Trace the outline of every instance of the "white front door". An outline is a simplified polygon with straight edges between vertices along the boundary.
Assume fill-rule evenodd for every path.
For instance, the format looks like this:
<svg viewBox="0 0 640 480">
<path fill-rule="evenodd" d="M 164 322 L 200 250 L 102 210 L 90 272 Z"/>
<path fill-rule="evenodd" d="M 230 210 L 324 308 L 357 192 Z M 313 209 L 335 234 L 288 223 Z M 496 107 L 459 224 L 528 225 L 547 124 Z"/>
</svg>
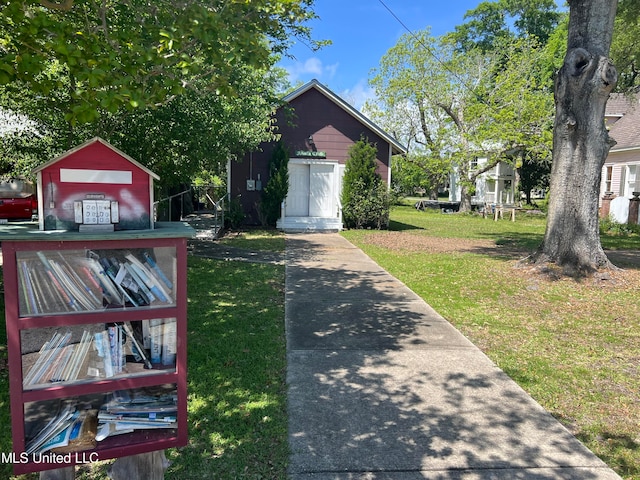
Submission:
<svg viewBox="0 0 640 480">
<path fill-rule="evenodd" d="M 311 164 L 310 171 L 309 216 L 316 217 L 333 217 L 334 195 L 333 189 L 334 185 L 334 164 Z"/>
<path fill-rule="evenodd" d="M 309 181 L 309 164 L 294 164 L 290 163 L 288 167 L 289 179 L 289 187 L 286 202 L 286 206 L 285 215 L 293 217 L 298 216 L 309 216 L 309 190 L 310 186 Z"/>
<path fill-rule="evenodd" d="M 285 215 L 289 217 L 303 216 L 322 217 L 333 217 L 336 210 L 335 205 L 336 163 L 319 163 L 307 164 L 290 162 L 288 167 L 289 177 L 289 188 L 286 203 Z"/>
</svg>

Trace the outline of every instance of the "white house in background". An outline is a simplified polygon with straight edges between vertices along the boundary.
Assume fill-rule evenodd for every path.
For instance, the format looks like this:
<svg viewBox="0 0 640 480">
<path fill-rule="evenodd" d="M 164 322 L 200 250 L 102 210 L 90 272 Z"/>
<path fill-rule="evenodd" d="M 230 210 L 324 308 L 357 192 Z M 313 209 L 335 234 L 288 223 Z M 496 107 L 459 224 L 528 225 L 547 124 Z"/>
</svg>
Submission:
<svg viewBox="0 0 640 480">
<path fill-rule="evenodd" d="M 609 196 L 631 198 L 633 197 L 633 192 L 640 192 L 640 106 L 637 98 L 626 97 L 622 94 L 612 94 L 606 105 L 605 120 L 610 135 L 617 143 L 610 151 L 603 167 L 600 192 L 602 196 L 608 194 Z"/>
<path fill-rule="evenodd" d="M 472 205 L 476 205 L 495 204 L 499 205 L 508 204 L 513 204 L 515 200 L 515 185 L 516 181 L 515 168 L 511 165 L 500 161 L 496 166 L 478 176 L 475 183 L 476 188 L 476 192 L 472 199 Z M 461 201 L 461 189 L 459 179 L 461 179 L 457 170 L 450 175 L 449 201 L 456 202 Z M 471 169 L 473 170 L 482 169 L 487 163 L 487 159 L 479 157 L 472 162 Z"/>
</svg>

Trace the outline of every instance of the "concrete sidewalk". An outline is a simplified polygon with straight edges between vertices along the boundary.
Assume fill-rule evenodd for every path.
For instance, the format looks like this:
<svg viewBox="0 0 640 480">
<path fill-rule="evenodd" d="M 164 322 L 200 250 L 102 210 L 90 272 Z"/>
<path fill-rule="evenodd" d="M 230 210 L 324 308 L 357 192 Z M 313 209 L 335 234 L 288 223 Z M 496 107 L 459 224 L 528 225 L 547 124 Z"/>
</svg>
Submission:
<svg viewBox="0 0 640 480">
<path fill-rule="evenodd" d="M 337 234 L 288 234 L 286 258 L 286 322 L 288 361 L 290 467 L 289 476 L 292 480 L 395 479 L 571 479 L 580 480 L 620 478 L 501 371 L 486 356 L 401 282 L 387 273 L 361 251 Z"/>
</svg>

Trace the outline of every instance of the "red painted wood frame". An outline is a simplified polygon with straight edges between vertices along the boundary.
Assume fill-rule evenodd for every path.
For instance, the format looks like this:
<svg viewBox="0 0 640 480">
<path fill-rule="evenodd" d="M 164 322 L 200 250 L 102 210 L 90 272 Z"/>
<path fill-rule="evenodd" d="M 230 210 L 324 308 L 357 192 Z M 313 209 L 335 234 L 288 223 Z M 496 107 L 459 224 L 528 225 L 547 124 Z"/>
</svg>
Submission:
<svg viewBox="0 0 640 480">
<path fill-rule="evenodd" d="M 8 345 L 12 434 L 14 458 L 19 460 L 25 448 L 24 404 L 30 402 L 168 384 L 177 385 L 177 431 L 140 431 L 105 439 L 95 449 L 83 451 L 71 457 L 70 465 L 88 460 L 101 460 L 187 445 L 187 367 L 186 359 L 187 317 L 186 238 L 173 238 L 151 238 L 104 240 L 84 240 L 20 241 L 2 240 L 2 249 L 4 268 L 5 305 Z M 113 309 L 97 312 L 80 312 L 29 317 L 19 315 L 17 253 L 33 251 L 94 250 L 124 250 L 159 247 L 176 247 L 176 303 L 167 307 Z M 30 391 L 23 390 L 21 330 L 46 327 L 144 320 L 151 318 L 176 318 L 177 335 L 175 371 L 131 378 L 104 379 L 73 385 L 58 385 Z M 67 463 L 23 463 L 18 461 L 14 463 L 14 474 L 19 474 L 64 467 Z"/>
</svg>

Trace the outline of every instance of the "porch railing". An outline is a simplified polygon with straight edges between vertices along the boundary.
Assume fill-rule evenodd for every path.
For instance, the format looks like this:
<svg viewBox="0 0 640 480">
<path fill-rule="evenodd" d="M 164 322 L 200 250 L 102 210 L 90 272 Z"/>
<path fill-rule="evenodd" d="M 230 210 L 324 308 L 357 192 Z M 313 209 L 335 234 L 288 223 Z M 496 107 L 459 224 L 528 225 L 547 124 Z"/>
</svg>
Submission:
<svg viewBox="0 0 640 480">
<path fill-rule="evenodd" d="M 179 221 L 188 220 L 187 216 L 193 213 L 206 213 L 212 216 L 207 222 L 214 231 L 216 238 L 224 228 L 225 214 L 229 194 L 225 193 L 218 200 L 214 200 L 210 194 L 211 191 L 218 188 L 225 188 L 211 185 L 194 185 L 189 189 L 169 196 L 154 202 L 154 221 L 158 221 L 159 218 L 172 219 L 171 211 L 174 199 L 179 198 Z"/>
<path fill-rule="evenodd" d="M 178 193 L 154 202 L 153 207 L 153 213 L 154 221 L 158 221 L 158 218 L 161 213 L 161 209 L 166 201 L 166 209 L 167 219 L 170 220 L 171 218 L 171 213 L 172 199 L 180 197 L 180 218 L 181 222 L 184 218 L 185 208 L 185 195 L 191 195 L 192 191 L 193 190 L 189 189 Z"/>
</svg>

